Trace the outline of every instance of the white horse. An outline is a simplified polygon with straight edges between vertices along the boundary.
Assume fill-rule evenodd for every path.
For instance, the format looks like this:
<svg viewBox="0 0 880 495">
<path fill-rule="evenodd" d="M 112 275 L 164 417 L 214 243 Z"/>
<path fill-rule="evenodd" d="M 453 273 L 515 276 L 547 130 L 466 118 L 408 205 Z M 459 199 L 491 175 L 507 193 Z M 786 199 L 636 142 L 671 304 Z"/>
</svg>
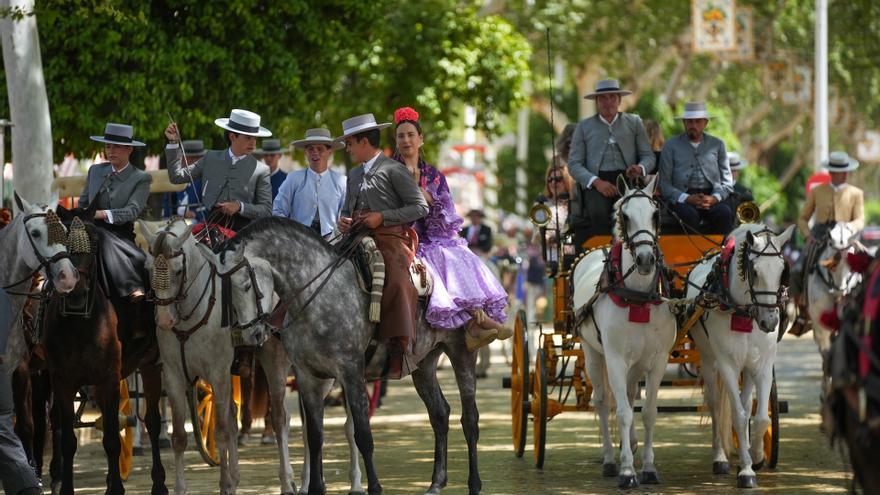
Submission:
<svg viewBox="0 0 880 495">
<path fill-rule="evenodd" d="M 175 457 L 175 493 L 181 495 L 186 492 L 184 453 L 187 442 L 185 423 L 189 412 L 187 396 L 198 376 L 211 384 L 215 405 L 215 439 L 220 461 L 220 493 L 224 495 L 235 493 L 239 480 L 237 448 L 237 421 L 233 404 L 230 370 L 235 354 L 230 330 L 232 310 L 224 316 L 221 292 L 223 268 L 217 255 L 206 246 L 196 242 L 191 235 L 192 227 L 181 220 L 174 220 L 155 235 L 141 222 L 142 232 L 149 242 L 151 257 L 148 262 L 156 305 L 157 338 L 163 366 L 163 383 L 172 407 L 173 427 L 172 441 Z M 241 332 L 248 344 L 262 344 L 263 325 L 255 325 L 251 331 Z M 243 271 L 232 281 L 231 293 L 242 292 L 252 279 Z M 254 304 L 255 298 L 251 297 L 238 299 Z M 286 493 L 293 493 L 288 476 Z M 288 469 L 281 469 L 282 480 L 288 473 Z"/>
<path fill-rule="evenodd" d="M 68 293 L 75 287 L 80 275 L 68 256 L 65 244 L 67 237 L 66 230 L 54 214 L 57 197 L 48 205 L 32 204 L 15 194 L 15 200 L 19 212 L 10 224 L 0 230 L 0 253 L 5 261 L 0 264 L 0 286 L 5 287 L 12 303 L 13 321 L 2 363 L 7 363 L 7 373 L 11 375 L 27 350 L 27 343 L 22 331 L 20 314 L 28 297 L 14 292 L 25 293 L 30 292 L 32 275 L 42 271 L 51 282 L 57 292 Z"/>
<path fill-rule="evenodd" d="M 713 430 L 713 473 L 726 474 L 730 469 L 727 453 L 730 447 L 730 424 L 732 420 L 737 437 L 741 469 L 737 476 L 737 487 L 752 488 L 758 486 L 755 471 L 763 466 L 764 458 L 763 437 L 770 423 L 768 407 L 776 355 L 780 308 L 784 301 L 783 272 L 787 266 L 781 250 L 793 233 L 794 226 L 777 236 L 761 224 L 744 224 L 729 234 L 723 252 L 703 259 L 688 275 L 688 298 L 699 303 L 707 297 L 722 304 L 705 311 L 701 321 L 689 330 L 700 352 L 704 386 L 704 398 L 711 411 Z M 752 443 L 748 439 L 753 387 L 757 398 L 756 412 L 752 422 Z M 743 375 L 743 387 L 740 391 L 739 378 Z M 718 383 L 723 384 L 723 389 L 718 390 Z"/>
<path fill-rule="evenodd" d="M 658 292 L 660 264 L 658 243 L 658 204 L 653 198 L 656 185 L 656 175 L 644 189 L 631 189 L 624 184 L 618 184 L 625 192 L 615 205 L 615 241 L 621 243 L 617 276 L 608 277 L 602 287 L 597 287 L 602 273 L 606 268 L 606 255 L 600 250 L 591 252 L 578 262 L 573 273 L 574 290 L 573 309 L 585 317 L 578 327 L 586 357 L 587 371 L 593 387 L 592 401 L 599 416 L 603 437 L 603 476 L 617 476 L 620 488 L 632 488 L 640 483 L 653 484 L 660 483 L 654 462 L 653 433 L 657 412 L 657 394 L 676 335 L 676 320 L 667 304 L 661 304 Z M 646 376 L 645 399 L 642 414 L 645 431 L 645 443 L 642 453 L 642 470 L 637 481 L 633 464 L 633 449 L 636 444 L 633 403 L 640 379 Z M 608 386 L 613 393 L 621 438 L 619 470 L 616 464 L 608 421 L 612 398 L 608 394 Z M 635 306 L 621 307 L 627 300 Z"/>
<path fill-rule="evenodd" d="M 292 493 L 295 488 L 291 483 L 293 475 L 290 466 L 288 443 L 289 433 L 289 413 L 284 402 L 287 382 L 287 376 L 292 364 L 279 335 L 271 337 L 257 350 L 256 355 L 266 373 L 270 402 L 271 418 L 276 437 L 279 454 L 282 484 L 282 494 Z M 255 297 L 254 290 L 264 295 L 272 295 L 274 291 L 274 280 L 271 266 L 262 258 L 250 258 L 249 262 L 253 267 L 253 280 L 245 272 L 237 270 L 230 273 L 233 285 L 244 289 L 232 293 L 232 301 L 236 311 L 238 320 L 246 325 L 260 321 L 273 312 L 277 297 Z M 349 413 L 345 423 L 345 428 L 350 454 L 349 476 L 351 485 L 350 494 L 364 494 L 359 466 L 359 458 L 354 437 L 354 426 Z M 310 480 L 310 462 L 307 435 L 304 427 L 302 431 L 305 454 L 301 473 L 300 494 L 305 494 Z M 240 266 L 244 258 L 240 252 L 228 251 L 221 258 L 227 270 L 235 270 L 235 266 Z M 332 386 L 328 386 L 324 396 L 330 393 Z M 253 304 L 255 299 L 260 301 L 261 305 Z M 262 312 L 258 311 L 262 305 Z"/>
<path fill-rule="evenodd" d="M 806 302 L 813 332 L 813 337 L 824 359 L 830 349 L 832 329 L 828 328 L 821 320 L 822 314 L 833 309 L 839 300 L 850 292 L 860 282 L 860 274 L 852 272 L 846 260 L 846 255 L 854 250 L 858 240 L 858 231 L 845 222 L 837 222 L 828 232 L 824 238 L 815 241 L 824 243 L 813 267 L 805 267 L 809 272 L 805 286 L 806 292 Z"/>
</svg>

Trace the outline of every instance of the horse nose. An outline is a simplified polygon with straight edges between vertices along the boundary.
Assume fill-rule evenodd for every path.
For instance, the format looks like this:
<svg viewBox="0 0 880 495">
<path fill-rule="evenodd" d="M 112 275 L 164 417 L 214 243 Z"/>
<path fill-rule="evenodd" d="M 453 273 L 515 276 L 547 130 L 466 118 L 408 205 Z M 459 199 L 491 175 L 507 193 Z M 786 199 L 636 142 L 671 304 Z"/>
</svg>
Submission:
<svg viewBox="0 0 880 495">
<path fill-rule="evenodd" d="M 775 330 L 779 322 L 779 315 L 775 313 L 764 317 L 760 319 L 760 326 L 765 332 L 769 333 Z"/>
<path fill-rule="evenodd" d="M 637 264 L 641 267 L 648 267 L 654 265 L 655 261 L 654 253 L 639 253 L 636 257 Z"/>
</svg>

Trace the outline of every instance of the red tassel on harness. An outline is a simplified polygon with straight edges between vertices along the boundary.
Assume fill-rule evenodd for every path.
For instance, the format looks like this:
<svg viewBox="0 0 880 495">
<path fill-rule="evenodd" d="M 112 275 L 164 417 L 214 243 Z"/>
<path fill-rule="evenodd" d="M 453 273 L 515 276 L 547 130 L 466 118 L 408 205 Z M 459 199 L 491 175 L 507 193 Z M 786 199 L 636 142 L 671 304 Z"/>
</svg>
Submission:
<svg viewBox="0 0 880 495">
<path fill-rule="evenodd" d="M 820 322 L 825 326 L 830 329 L 834 332 L 838 332 L 840 325 L 840 321 L 838 316 L 837 305 L 835 304 L 830 310 L 823 312 L 820 316 Z"/>
<path fill-rule="evenodd" d="M 650 322 L 650 307 L 647 305 L 629 305 L 629 322 L 644 323 Z"/>
<path fill-rule="evenodd" d="M 639 305 L 626 303 L 622 298 L 610 291 L 609 296 L 614 304 L 620 307 L 629 307 L 628 321 L 638 323 L 649 323 L 651 313 L 650 306 L 660 304 L 660 301 L 653 302 Z M 621 266 L 622 242 L 618 241 L 612 246 L 611 253 L 611 263 L 614 270 L 616 283 L 620 283 L 622 279 Z"/>
</svg>

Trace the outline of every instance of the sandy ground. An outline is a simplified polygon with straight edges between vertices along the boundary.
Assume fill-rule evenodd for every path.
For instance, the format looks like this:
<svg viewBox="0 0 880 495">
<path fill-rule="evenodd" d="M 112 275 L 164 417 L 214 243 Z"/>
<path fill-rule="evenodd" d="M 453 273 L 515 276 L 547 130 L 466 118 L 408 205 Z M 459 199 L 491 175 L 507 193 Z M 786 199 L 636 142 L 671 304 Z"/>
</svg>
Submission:
<svg viewBox="0 0 880 495">
<path fill-rule="evenodd" d="M 516 459 L 512 451 L 509 391 L 501 387 L 501 377 L 510 373 L 498 348 L 488 378 L 480 381 L 478 399 L 481 414 L 480 469 L 485 494 L 578 494 L 618 492 L 615 479 L 602 478 L 598 423 L 593 413 L 563 413 L 549 422 L 545 468 L 541 470 L 534 468 L 531 444 L 531 424 L 525 457 Z M 749 492 L 791 494 L 845 492 L 849 478 L 841 453 L 819 432 L 818 393 L 820 363 L 810 336 L 800 339 L 784 338 L 777 364 L 779 398 L 789 402 L 789 413 L 782 416 L 780 458 L 777 470 L 758 472 L 760 488 Z M 430 483 L 433 455 L 433 440 L 428 418 L 408 379 L 392 384 L 383 405 L 372 420 L 379 477 L 387 494 L 422 493 Z M 655 454 L 662 485 L 634 489 L 634 493 L 737 493 L 734 476 L 711 475 L 711 429 L 706 416 L 696 413 L 660 414 L 655 435 Z M 240 449 L 241 481 L 238 494 L 279 493 L 275 447 L 257 445 L 256 440 Z M 325 452 L 325 476 L 329 493 L 348 493 L 348 456 L 342 424 L 342 408 L 328 409 Z M 449 449 L 449 484 L 444 493 L 454 494 L 467 493 L 467 466 L 466 447 L 458 420 L 460 409 L 453 376 L 448 367 L 441 372 L 442 384 L 453 410 Z M 75 478 L 77 493 L 103 493 L 106 464 L 98 435 L 94 430 L 79 430 L 80 446 L 76 455 Z M 204 465 L 191 443 L 186 456 L 189 493 L 202 494 L 217 493 L 219 470 Z M 150 485 L 148 457 L 136 457 L 134 470 L 125 485 L 128 494 L 148 494 Z M 293 417 L 291 433 L 291 457 L 297 480 L 302 458 L 299 418 Z M 682 389 L 661 391 L 661 400 L 700 403 L 700 392 Z M 168 476 L 169 490 L 173 490 L 173 456 L 169 448 L 161 453 Z M 636 416 L 641 436 L 640 417 Z M 296 395 L 289 394 L 291 404 Z"/>
</svg>

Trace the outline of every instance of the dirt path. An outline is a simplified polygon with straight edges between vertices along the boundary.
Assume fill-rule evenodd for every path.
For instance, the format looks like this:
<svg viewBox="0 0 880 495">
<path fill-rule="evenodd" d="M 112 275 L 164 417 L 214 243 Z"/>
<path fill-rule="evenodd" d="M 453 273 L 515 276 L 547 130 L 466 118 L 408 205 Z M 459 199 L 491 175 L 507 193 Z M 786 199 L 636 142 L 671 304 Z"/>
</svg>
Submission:
<svg viewBox="0 0 880 495">
<path fill-rule="evenodd" d="M 526 454 L 521 460 L 512 455 L 508 391 L 501 388 L 501 377 L 510 371 L 499 359 L 490 370 L 490 378 L 481 381 L 478 397 L 481 415 L 480 466 L 485 494 L 580 494 L 617 492 L 616 480 L 601 478 L 600 436 L 594 414 L 565 412 L 549 423 L 545 469 L 535 470 L 532 460 L 530 424 Z M 820 434 L 818 408 L 819 359 L 810 337 L 783 340 L 776 368 L 780 399 L 789 402 L 789 413 L 782 416 L 780 459 L 777 470 L 758 472 L 760 489 L 750 492 L 790 494 L 844 493 L 848 477 L 840 453 Z M 428 418 L 408 379 L 392 385 L 389 394 L 372 422 L 377 452 L 376 461 L 386 494 L 421 493 L 429 485 L 433 456 L 433 440 Z M 734 476 L 712 476 L 709 420 L 696 413 L 662 414 L 657 423 L 655 455 L 663 485 L 637 488 L 633 493 L 744 493 L 736 489 Z M 241 494 L 278 493 L 275 447 L 248 445 L 241 449 Z M 460 412 L 457 392 L 450 370 L 442 370 L 442 382 L 452 409 L 449 454 L 449 484 L 444 493 L 455 494 L 466 493 L 467 469 L 466 447 L 458 420 Z M 347 448 L 342 428 L 341 408 L 328 409 L 325 455 L 325 475 L 329 493 L 347 493 Z M 92 432 L 79 430 L 80 444 L 76 460 L 76 485 L 79 493 L 103 493 L 106 464 L 98 437 Z M 190 494 L 217 493 L 218 471 L 203 464 L 189 442 L 187 477 Z M 138 457 L 125 489 L 128 494 L 149 494 L 149 468 L 146 457 Z M 302 457 L 299 420 L 294 417 L 291 433 L 291 454 L 297 481 Z M 168 474 L 169 490 L 173 489 L 173 456 L 169 449 L 161 455 Z M 673 400 L 700 401 L 696 391 L 662 392 L 677 397 Z"/>
</svg>

